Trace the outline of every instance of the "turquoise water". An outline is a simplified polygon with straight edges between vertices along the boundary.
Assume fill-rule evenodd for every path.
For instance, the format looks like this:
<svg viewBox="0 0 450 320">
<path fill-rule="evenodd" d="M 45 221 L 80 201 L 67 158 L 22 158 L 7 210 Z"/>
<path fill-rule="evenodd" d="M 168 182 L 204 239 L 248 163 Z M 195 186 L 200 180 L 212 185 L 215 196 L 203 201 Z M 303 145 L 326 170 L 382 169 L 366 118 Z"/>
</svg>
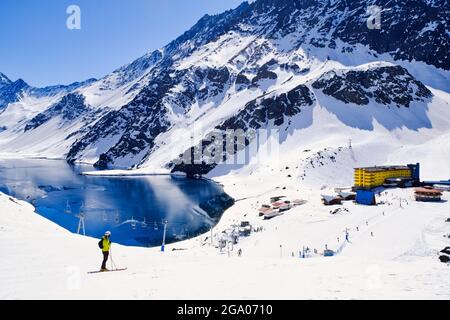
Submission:
<svg viewBox="0 0 450 320">
<path fill-rule="evenodd" d="M 167 220 L 167 243 L 189 238 L 206 231 L 217 223 L 225 209 L 231 205 L 231 200 L 218 184 L 205 180 L 193 180 L 182 177 L 166 176 L 116 177 L 96 177 L 81 175 L 80 173 L 93 170 L 92 166 L 71 166 L 64 161 L 42 160 L 0 160 L 0 191 L 32 203 L 39 214 L 72 232 L 77 232 L 81 212 L 84 217 L 86 235 L 99 238 L 106 230 L 112 231 L 112 240 L 117 243 L 136 246 L 156 246 L 161 244 L 163 236 L 163 221 Z"/>
</svg>

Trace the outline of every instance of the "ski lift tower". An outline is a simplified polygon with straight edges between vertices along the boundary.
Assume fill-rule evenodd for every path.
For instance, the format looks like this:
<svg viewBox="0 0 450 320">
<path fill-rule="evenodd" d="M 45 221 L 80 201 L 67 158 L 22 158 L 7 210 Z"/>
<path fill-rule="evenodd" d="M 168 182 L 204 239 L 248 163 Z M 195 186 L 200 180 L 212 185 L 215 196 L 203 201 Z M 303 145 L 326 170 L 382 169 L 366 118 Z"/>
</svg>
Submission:
<svg viewBox="0 0 450 320">
<path fill-rule="evenodd" d="M 86 236 L 85 227 L 85 216 L 84 212 L 82 212 L 77 216 L 79 219 L 77 231 L 77 234 L 81 234 L 81 231 L 83 235 Z"/>
<path fill-rule="evenodd" d="M 76 217 L 80 218 L 79 219 L 77 231 L 77 234 L 81 234 L 81 231 L 85 237 L 86 236 L 85 227 L 85 216 L 84 207 L 84 203 L 82 203 L 79 214 Z"/>
<path fill-rule="evenodd" d="M 164 228 L 163 235 L 163 239 L 161 247 L 161 252 L 164 252 L 165 248 L 166 233 L 167 231 L 168 220 L 164 220 L 163 222 Z"/>
</svg>

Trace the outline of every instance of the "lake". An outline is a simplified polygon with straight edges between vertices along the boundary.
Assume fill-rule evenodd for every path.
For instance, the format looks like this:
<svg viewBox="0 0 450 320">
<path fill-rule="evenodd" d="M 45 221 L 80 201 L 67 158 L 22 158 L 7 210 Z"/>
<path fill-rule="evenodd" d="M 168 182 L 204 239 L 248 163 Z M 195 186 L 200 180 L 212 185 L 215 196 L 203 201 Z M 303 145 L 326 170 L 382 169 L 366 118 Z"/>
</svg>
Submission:
<svg viewBox="0 0 450 320">
<path fill-rule="evenodd" d="M 94 170 L 92 166 L 84 165 L 72 166 L 61 160 L 8 160 L 0 160 L 0 191 L 33 204 L 39 214 L 76 234 L 82 215 L 86 235 L 98 238 L 107 230 L 112 231 L 112 241 L 125 245 L 150 247 L 161 245 L 163 237 L 164 221 L 167 221 L 166 243 L 187 239 L 205 232 L 217 224 L 224 210 L 233 204 L 233 199 L 226 195 L 220 185 L 211 181 L 166 175 L 156 176 L 107 177 L 81 175 L 81 173 Z"/>
</svg>

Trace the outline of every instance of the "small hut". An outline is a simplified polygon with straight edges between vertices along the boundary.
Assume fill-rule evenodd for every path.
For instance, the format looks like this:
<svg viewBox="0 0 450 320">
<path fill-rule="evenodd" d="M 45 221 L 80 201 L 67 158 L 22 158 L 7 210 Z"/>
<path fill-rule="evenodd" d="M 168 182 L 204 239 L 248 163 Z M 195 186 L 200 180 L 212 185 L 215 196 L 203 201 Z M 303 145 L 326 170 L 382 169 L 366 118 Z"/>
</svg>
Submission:
<svg viewBox="0 0 450 320">
<path fill-rule="evenodd" d="M 356 193 L 352 192 L 339 191 L 338 194 L 343 200 L 348 201 L 356 200 Z"/>
<path fill-rule="evenodd" d="M 364 205 L 376 205 L 376 200 L 374 191 L 370 190 L 359 189 L 357 190 L 356 199 L 356 203 Z"/>
<path fill-rule="evenodd" d="M 287 197 L 285 196 L 274 196 L 276 197 L 271 197 L 270 200 L 271 203 L 280 202 L 278 201 L 283 200 Z"/>
<path fill-rule="evenodd" d="M 450 191 L 450 185 L 444 185 L 436 184 L 432 186 L 434 187 L 433 188 L 437 190 L 445 192 L 443 191 L 447 191 L 446 192 Z"/>
<path fill-rule="evenodd" d="M 338 205 L 342 204 L 342 197 L 341 197 L 338 195 L 321 195 L 323 204 L 328 206 L 331 205 Z"/>
<path fill-rule="evenodd" d="M 442 199 L 442 191 L 435 189 L 431 187 L 424 187 L 422 188 L 417 188 L 415 191 L 415 197 L 416 201 L 427 202 L 440 202 Z"/>
</svg>

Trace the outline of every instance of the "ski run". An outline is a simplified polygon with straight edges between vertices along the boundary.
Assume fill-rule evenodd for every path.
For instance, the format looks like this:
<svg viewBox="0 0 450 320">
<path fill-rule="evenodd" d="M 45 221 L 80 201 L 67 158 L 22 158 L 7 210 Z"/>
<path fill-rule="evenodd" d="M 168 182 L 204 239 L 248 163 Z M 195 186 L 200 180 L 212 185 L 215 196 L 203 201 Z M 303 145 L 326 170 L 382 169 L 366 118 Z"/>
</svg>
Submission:
<svg viewBox="0 0 450 320">
<path fill-rule="evenodd" d="M 121 246 L 113 242 L 110 253 L 119 272 L 88 273 L 99 269 L 102 256 L 95 239 L 74 234 L 37 214 L 31 204 L 0 192 L 0 299 L 392 299 L 450 299 L 450 265 L 439 260 L 440 251 L 450 246 L 450 191 L 443 191 L 441 202 L 417 202 L 414 188 L 389 188 L 376 195 L 377 206 L 360 205 L 351 200 L 325 207 L 321 199 L 332 202 L 337 190 L 354 186 L 354 168 L 371 166 L 420 164 L 420 180 L 450 180 L 450 91 L 448 1 L 426 0 L 412 2 L 406 11 L 403 1 L 383 1 L 383 15 L 387 22 L 376 37 L 366 26 L 367 1 L 300 1 L 258 0 L 243 3 L 237 8 L 215 16 L 206 15 L 190 30 L 163 48 L 153 51 L 98 80 L 93 79 L 67 86 L 33 88 L 21 80 L 13 81 L 0 73 L 0 159 L 61 159 L 74 163 L 90 164 L 108 170 L 86 173 L 106 176 L 172 174 L 195 176 L 197 169 L 207 178 L 223 185 L 225 192 L 236 200 L 212 230 L 192 239 L 166 245 L 165 249 Z M 191 167 L 173 166 L 179 155 L 203 143 L 206 136 L 217 128 L 242 130 L 263 129 L 270 133 L 262 146 L 274 151 L 268 158 L 253 152 L 245 164 Z M 281 196 L 295 202 L 295 206 L 280 214 L 266 211 L 271 198 Z M 220 246 L 232 237 L 237 225 L 244 229 L 234 245 Z M 237 158 L 252 148 L 250 142 L 246 149 L 234 151 Z M 258 214 L 261 209 L 273 217 L 265 220 Z"/>
<path fill-rule="evenodd" d="M 335 207 L 324 206 L 315 187 L 306 188 L 280 178 L 295 169 L 273 175 L 272 181 L 286 184 L 286 190 L 262 183 L 268 177 L 261 174 L 247 174 L 226 176 L 219 180 L 229 194 L 239 200 L 224 215 L 219 224 L 213 229 L 214 239 L 211 246 L 210 233 L 183 242 L 167 245 L 164 254 L 157 248 L 124 247 L 113 243 L 111 253 L 118 268 L 129 267 L 126 271 L 86 274 L 98 268 L 101 258 L 97 244 L 98 240 L 73 234 L 36 214 L 31 204 L 0 194 L 0 249 L 2 260 L 0 267 L 0 299 L 7 299 L 196 299 L 450 299 L 449 266 L 438 261 L 438 252 L 448 244 L 450 201 L 448 191 L 442 203 L 424 203 L 413 201 L 413 189 L 389 189 L 376 199 L 383 204 L 373 207 L 357 205 L 350 201 L 344 202 L 342 211 L 337 214 L 329 214 Z M 259 206 L 270 197 L 282 192 L 289 197 L 301 195 L 308 203 L 289 210 L 284 214 L 269 220 L 263 220 L 257 213 Z M 216 247 L 218 237 L 232 225 L 243 220 L 251 221 L 252 227 L 263 231 L 253 233 L 248 237 L 240 237 L 238 245 L 221 251 Z M 338 253 L 331 258 L 313 254 L 315 249 L 322 253 L 325 245 Z M 300 258 L 299 253 L 305 246 L 312 250 L 305 258 Z M 335 169 L 329 171 L 322 169 L 321 174 L 328 176 L 341 170 Z M 349 236 L 349 242 L 345 242 L 345 231 Z"/>
</svg>

